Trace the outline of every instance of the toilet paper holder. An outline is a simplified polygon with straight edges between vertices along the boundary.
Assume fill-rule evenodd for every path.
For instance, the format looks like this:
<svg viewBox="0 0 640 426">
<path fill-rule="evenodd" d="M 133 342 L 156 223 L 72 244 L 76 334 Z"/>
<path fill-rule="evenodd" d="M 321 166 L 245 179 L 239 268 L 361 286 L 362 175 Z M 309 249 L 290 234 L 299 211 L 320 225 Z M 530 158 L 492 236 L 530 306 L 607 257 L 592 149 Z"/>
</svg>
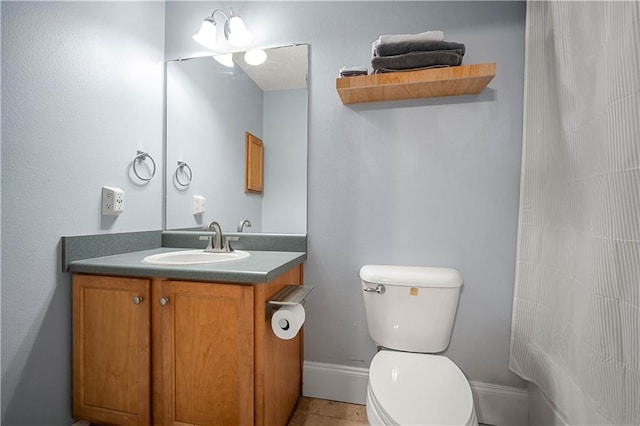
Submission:
<svg viewBox="0 0 640 426">
<path fill-rule="evenodd" d="M 266 303 L 265 315 L 267 319 L 271 316 L 273 312 L 283 306 L 288 305 L 303 304 L 307 295 L 313 290 L 314 286 L 310 285 L 286 285 L 273 295 Z"/>
</svg>

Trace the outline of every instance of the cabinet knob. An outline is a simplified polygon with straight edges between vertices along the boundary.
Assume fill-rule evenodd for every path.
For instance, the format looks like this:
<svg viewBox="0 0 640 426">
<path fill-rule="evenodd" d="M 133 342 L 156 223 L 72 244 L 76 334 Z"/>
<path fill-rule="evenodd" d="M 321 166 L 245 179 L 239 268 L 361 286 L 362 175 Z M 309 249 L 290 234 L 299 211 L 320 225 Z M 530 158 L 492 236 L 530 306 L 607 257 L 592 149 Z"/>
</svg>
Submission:
<svg viewBox="0 0 640 426">
<path fill-rule="evenodd" d="M 166 306 L 169 302 L 169 298 L 165 297 L 163 297 L 159 299 L 159 302 L 161 306 Z"/>
<path fill-rule="evenodd" d="M 143 297 L 139 296 L 135 296 L 134 298 L 133 296 L 133 303 L 136 305 L 140 304 L 143 300 Z"/>
</svg>

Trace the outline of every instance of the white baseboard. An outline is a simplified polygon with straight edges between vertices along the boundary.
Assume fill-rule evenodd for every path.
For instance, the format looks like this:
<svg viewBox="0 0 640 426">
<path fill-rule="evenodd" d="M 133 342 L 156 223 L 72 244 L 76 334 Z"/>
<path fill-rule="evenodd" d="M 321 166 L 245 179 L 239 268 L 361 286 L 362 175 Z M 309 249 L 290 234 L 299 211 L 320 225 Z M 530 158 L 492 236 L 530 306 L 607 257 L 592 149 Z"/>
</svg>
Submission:
<svg viewBox="0 0 640 426">
<path fill-rule="evenodd" d="M 368 377 L 368 369 L 305 361 L 303 372 L 303 396 L 364 405 L 366 400 Z M 480 382 L 471 381 L 470 384 L 474 398 L 475 409 L 479 422 L 499 426 L 526 426 L 528 422 L 528 394 L 527 389 L 523 389 Z"/>
<path fill-rule="evenodd" d="M 556 407 L 543 393 L 535 384 L 530 382 L 529 385 L 529 422 L 530 426 L 567 426 L 569 423 L 565 420 L 563 415 L 558 411 Z"/>
<path fill-rule="evenodd" d="M 475 381 L 469 381 L 474 398 L 474 405 L 479 422 L 491 425 L 502 426 L 528 426 L 528 390 L 525 388 L 518 388 Z"/>
<path fill-rule="evenodd" d="M 339 365 L 305 361 L 303 369 L 303 395 L 310 397 L 350 403 L 364 405 L 366 401 L 366 397 L 368 380 L 368 369 L 344 366 Z"/>
</svg>

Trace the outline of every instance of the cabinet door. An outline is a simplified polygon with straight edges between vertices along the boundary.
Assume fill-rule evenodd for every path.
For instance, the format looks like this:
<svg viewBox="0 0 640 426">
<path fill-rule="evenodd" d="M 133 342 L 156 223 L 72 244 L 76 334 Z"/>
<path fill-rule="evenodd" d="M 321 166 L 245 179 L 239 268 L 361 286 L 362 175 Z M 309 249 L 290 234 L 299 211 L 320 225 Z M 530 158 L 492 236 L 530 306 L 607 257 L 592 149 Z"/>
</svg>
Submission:
<svg viewBox="0 0 640 426">
<path fill-rule="evenodd" d="M 161 377 L 162 399 L 162 424 L 176 425 L 180 424 L 199 425 L 253 425 L 254 382 L 253 329 L 253 290 L 251 286 L 170 281 L 156 281 L 154 285 L 154 299 L 158 297 L 157 317 L 160 321 L 160 334 L 162 341 L 162 373 L 154 373 L 154 377 Z"/>
<path fill-rule="evenodd" d="M 128 278 L 74 275 L 73 280 L 73 416 L 80 419 L 120 425 L 149 425 L 150 401 L 150 307 L 150 280 Z"/>
</svg>

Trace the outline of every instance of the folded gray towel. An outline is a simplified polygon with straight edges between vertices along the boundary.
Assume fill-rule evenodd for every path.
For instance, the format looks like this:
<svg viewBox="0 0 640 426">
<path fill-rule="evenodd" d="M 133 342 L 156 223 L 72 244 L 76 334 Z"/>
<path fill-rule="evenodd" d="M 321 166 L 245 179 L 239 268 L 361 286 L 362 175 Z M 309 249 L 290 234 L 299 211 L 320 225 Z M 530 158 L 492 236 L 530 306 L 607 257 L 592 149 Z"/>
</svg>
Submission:
<svg viewBox="0 0 640 426">
<path fill-rule="evenodd" d="M 433 65 L 435 66 L 430 66 L 418 68 L 406 69 L 400 70 L 394 69 L 380 68 L 373 70 L 372 74 L 394 73 L 403 72 L 409 72 L 429 69 L 444 68 L 446 68 L 450 66 L 448 65 Z"/>
<path fill-rule="evenodd" d="M 340 70 L 339 74 L 342 77 L 358 76 L 363 75 L 368 75 L 368 68 L 365 66 L 357 66 L 349 67 L 343 66 Z"/>
<path fill-rule="evenodd" d="M 444 40 L 445 36 L 443 31 L 434 30 L 424 32 L 415 34 L 398 34 L 382 35 L 373 43 L 379 43 L 383 44 L 411 41 L 418 41 L 435 40 L 440 41 Z"/>
<path fill-rule="evenodd" d="M 379 57 L 372 58 L 372 67 L 375 73 L 376 69 L 396 70 L 404 70 L 421 68 L 439 66 L 456 66 L 461 64 L 463 56 L 454 51 L 432 51 L 428 52 L 411 52 L 399 55 Z"/>
<path fill-rule="evenodd" d="M 428 40 L 424 41 L 408 41 L 393 43 L 382 43 L 373 45 L 373 57 L 379 57 L 399 55 L 415 51 L 454 51 L 463 56 L 465 52 L 465 45 L 461 43 L 444 41 Z"/>
</svg>

